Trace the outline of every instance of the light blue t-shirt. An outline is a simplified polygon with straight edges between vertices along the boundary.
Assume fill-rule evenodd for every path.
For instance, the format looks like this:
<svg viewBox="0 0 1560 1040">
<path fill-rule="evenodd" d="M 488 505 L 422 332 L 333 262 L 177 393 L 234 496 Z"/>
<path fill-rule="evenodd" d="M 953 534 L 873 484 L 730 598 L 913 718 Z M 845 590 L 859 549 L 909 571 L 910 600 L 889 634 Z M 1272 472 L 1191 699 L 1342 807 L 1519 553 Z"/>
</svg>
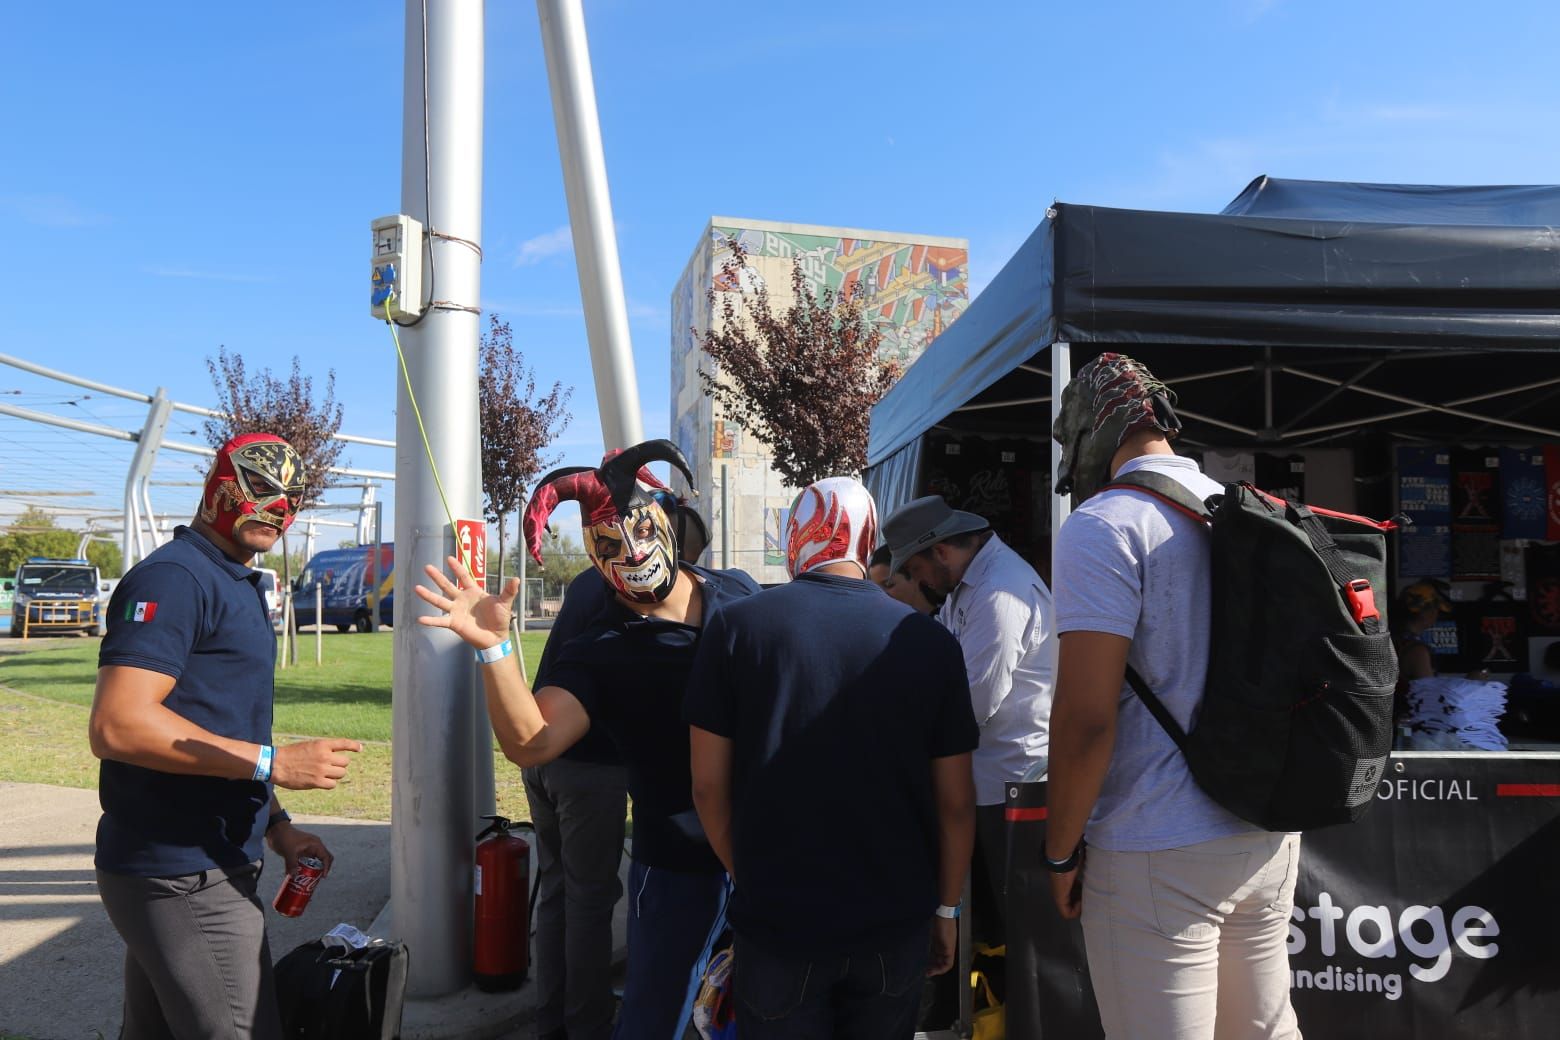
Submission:
<svg viewBox="0 0 1560 1040">
<path fill-rule="evenodd" d="M 1142 493 L 1118 490 L 1096 494 L 1071 514 L 1059 532 L 1054 563 L 1054 602 L 1057 632 L 1100 631 L 1132 639 L 1128 660 L 1182 726 L 1189 729 L 1203 697 L 1210 639 L 1210 540 L 1201 523 Z M 1126 684 L 1122 685 L 1112 761 L 1085 833 L 1089 844 L 1111 851 L 1154 851 L 1195 844 L 1257 829 L 1216 804 L 1196 784 L 1178 747 Z M 1127 461 L 1116 476 L 1139 470 L 1160 473 L 1176 479 L 1201 499 L 1222 492 L 1222 486 L 1204 475 L 1193 460 L 1175 455 L 1146 455 Z"/>
</svg>

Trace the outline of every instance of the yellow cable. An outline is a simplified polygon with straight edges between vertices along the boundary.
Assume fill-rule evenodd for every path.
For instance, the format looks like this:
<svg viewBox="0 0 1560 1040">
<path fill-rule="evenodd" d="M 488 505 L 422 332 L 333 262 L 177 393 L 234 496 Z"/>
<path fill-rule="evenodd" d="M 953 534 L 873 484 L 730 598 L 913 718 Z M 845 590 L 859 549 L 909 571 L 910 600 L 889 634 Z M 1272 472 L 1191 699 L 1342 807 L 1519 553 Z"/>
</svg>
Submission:
<svg viewBox="0 0 1560 1040">
<path fill-rule="evenodd" d="M 456 543 L 456 554 L 470 571 L 472 564 L 470 556 L 462 552 L 459 540 L 455 533 L 455 521 L 445 493 L 423 420 L 412 385 L 391 308 L 395 295 L 393 289 L 384 302 L 386 323 L 391 331 L 404 384 L 407 390 L 421 438 L 445 515 Z"/>
</svg>

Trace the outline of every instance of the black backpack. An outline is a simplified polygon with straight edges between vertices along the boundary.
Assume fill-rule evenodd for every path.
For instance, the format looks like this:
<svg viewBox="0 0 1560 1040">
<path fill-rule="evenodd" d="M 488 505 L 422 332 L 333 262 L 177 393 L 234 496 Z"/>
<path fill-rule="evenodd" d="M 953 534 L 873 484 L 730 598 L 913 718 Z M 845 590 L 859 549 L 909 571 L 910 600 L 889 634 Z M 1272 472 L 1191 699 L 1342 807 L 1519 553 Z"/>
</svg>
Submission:
<svg viewBox="0 0 1560 1040">
<path fill-rule="evenodd" d="M 410 956 L 404 943 L 376 941 L 362 948 L 347 948 L 315 940 L 298 945 L 275 964 L 274 975 L 284 1035 L 289 1040 L 394 1040 L 399 1037 Z"/>
<path fill-rule="evenodd" d="M 1373 802 L 1391 747 L 1391 730 L 1398 663 L 1385 620 L 1386 532 L 1397 524 L 1284 502 L 1245 483 L 1231 484 L 1204 503 L 1170 476 L 1140 470 L 1120 477 L 1105 487 L 1143 492 L 1208 525 L 1212 542 L 1211 644 L 1205 693 L 1189 734 L 1181 727 L 1134 669 L 1128 668 L 1127 682 L 1183 752 L 1195 781 L 1216 802 L 1247 821 L 1272 831 L 1298 831 L 1357 820 Z"/>
</svg>

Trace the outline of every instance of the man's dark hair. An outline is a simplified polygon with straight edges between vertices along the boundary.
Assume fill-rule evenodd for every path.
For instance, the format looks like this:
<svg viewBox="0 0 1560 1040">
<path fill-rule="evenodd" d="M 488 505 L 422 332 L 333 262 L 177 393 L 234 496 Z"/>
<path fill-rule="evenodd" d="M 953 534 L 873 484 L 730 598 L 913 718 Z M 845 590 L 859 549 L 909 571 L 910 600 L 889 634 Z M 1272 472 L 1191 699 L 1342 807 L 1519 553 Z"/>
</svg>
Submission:
<svg viewBox="0 0 1560 1040">
<path fill-rule="evenodd" d="M 671 518 L 675 527 L 680 555 L 689 562 L 695 561 L 709 544 L 709 530 L 702 516 L 690 505 L 678 503 Z M 697 543 L 698 552 L 689 554 L 686 549 L 690 542 Z"/>
<path fill-rule="evenodd" d="M 883 545 L 876 549 L 871 556 L 869 563 L 869 568 L 879 566 L 890 566 L 892 559 L 892 549 L 887 545 Z"/>
</svg>

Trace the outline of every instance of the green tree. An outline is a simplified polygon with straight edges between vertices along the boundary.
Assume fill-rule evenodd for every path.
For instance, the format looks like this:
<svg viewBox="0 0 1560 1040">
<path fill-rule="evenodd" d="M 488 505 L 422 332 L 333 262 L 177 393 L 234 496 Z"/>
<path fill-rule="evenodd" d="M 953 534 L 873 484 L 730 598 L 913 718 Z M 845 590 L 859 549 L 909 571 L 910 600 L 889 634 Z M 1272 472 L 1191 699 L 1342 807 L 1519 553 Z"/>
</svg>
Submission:
<svg viewBox="0 0 1560 1040">
<path fill-rule="evenodd" d="M 575 576 L 594 565 L 579 542 L 572 536 L 550 527 L 544 531 L 542 551 L 543 563 L 538 566 L 533 561 L 528 571 L 529 576 L 542 578 L 542 597 L 547 598 L 558 598 Z M 523 545 L 517 545 L 507 563 L 512 573 L 518 573 L 521 554 L 527 551 Z"/>
<path fill-rule="evenodd" d="M 60 559 L 73 558 L 81 535 L 58 527 L 51 515 L 39 509 L 29 507 L 14 520 L 0 537 L 0 575 L 13 576 L 21 563 L 33 556 Z"/>
<path fill-rule="evenodd" d="M 754 289 L 743 247 L 728 239 L 730 254 L 707 297 L 719 317 L 702 337 L 703 351 L 714 364 L 714 371 L 698 370 L 706 395 L 714 398 L 719 413 L 733 419 L 771 449 L 773 467 L 792 487 L 802 487 L 823 477 L 859 473 L 865 466 L 871 410 L 898 378 L 898 367 L 877 357 L 882 336 L 869 319 L 854 287 L 842 295 L 828 288 L 816 296 L 804 277 L 800 259 L 793 261 L 791 284 L 793 301 L 782 310 L 771 300 L 767 286 L 759 281 Z"/>
<path fill-rule="evenodd" d="M 99 568 L 101 578 L 117 578 L 123 575 L 123 555 L 119 544 L 112 541 L 94 540 L 88 543 L 86 558 Z"/>
<path fill-rule="evenodd" d="M 566 410 L 573 391 L 556 381 L 547 394 L 538 393 L 534 371 L 526 364 L 523 354 L 514 347 L 511 327 L 494 313 L 480 343 L 479 400 L 482 481 L 485 519 L 498 527 L 499 585 L 504 579 L 508 521 L 524 502 L 530 482 L 558 459 L 544 454 L 548 445 L 567 427 L 571 414 Z"/>
</svg>

